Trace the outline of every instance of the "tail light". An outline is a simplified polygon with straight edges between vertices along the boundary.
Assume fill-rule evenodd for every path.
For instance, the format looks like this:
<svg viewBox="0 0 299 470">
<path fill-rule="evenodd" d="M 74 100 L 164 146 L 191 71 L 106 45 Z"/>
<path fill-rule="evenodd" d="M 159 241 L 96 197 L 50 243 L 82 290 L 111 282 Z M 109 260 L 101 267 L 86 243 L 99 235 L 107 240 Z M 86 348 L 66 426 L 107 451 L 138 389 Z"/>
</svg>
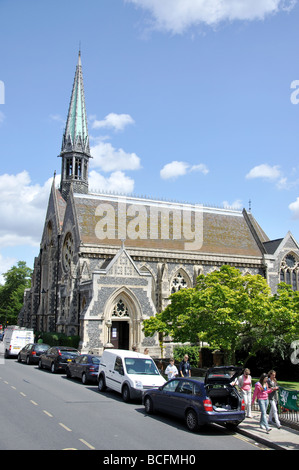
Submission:
<svg viewBox="0 0 299 470">
<path fill-rule="evenodd" d="M 90 371 L 95 371 L 95 367 L 93 366 L 89 366 L 88 369 Z"/>
<path fill-rule="evenodd" d="M 34 352 L 33 350 L 31 353 L 32 356 L 35 356 L 36 354 L 35 350 Z"/>
<path fill-rule="evenodd" d="M 205 411 L 213 411 L 213 407 L 212 403 L 210 399 L 207 399 L 203 401 L 203 403 Z"/>
<path fill-rule="evenodd" d="M 245 406 L 245 402 L 243 398 L 242 400 L 241 407 L 241 411 L 245 411 L 246 407 Z"/>
</svg>

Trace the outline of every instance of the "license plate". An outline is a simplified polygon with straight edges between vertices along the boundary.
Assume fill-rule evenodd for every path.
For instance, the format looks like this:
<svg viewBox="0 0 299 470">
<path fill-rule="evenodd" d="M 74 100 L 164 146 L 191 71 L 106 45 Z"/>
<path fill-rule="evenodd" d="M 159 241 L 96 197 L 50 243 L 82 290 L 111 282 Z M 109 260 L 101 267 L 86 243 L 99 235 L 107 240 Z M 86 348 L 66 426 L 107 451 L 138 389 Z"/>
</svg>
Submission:
<svg viewBox="0 0 299 470">
<path fill-rule="evenodd" d="M 71 359 L 67 359 L 67 362 L 71 362 L 72 360 Z"/>
</svg>

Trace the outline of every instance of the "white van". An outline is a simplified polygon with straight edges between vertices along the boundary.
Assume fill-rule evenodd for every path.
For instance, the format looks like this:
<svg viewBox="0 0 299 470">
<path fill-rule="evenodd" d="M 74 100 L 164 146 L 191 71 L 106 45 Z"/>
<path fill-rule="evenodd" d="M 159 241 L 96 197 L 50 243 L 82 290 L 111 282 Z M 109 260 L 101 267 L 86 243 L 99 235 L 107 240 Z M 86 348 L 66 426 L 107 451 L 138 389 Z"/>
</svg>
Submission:
<svg viewBox="0 0 299 470">
<path fill-rule="evenodd" d="M 144 391 L 162 386 L 166 381 L 160 374 L 153 360 L 150 356 L 136 352 L 125 350 L 115 349 L 113 350 L 105 350 L 101 358 L 98 375 L 98 388 L 100 392 L 104 391 L 107 387 L 122 394 L 123 399 L 127 402 L 131 399 L 142 398 Z"/>
<path fill-rule="evenodd" d="M 5 331 L 5 334 L 3 339 L 4 345 L 4 352 L 5 358 L 12 356 L 17 356 L 22 348 L 29 343 L 34 343 L 34 333 L 33 329 L 28 329 L 23 327 L 15 326 L 8 326 Z"/>
</svg>

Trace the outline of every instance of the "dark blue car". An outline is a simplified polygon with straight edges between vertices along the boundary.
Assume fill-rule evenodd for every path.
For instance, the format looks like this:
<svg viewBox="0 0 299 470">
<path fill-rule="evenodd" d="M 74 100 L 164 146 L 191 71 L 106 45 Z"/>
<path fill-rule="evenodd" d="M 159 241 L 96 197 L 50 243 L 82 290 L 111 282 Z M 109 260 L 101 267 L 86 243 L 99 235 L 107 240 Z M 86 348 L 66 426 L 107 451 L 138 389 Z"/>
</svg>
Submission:
<svg viewBox="0 0 299 470">
<path fill-rule="evenodd" d="M 235 427 L 245 419 L 245 403 L 237 389 L 233 384 L 237 377 L 241 375 L 242 369 L 234 366 L 224 366 L 222 367 L 213 367 L 207 371 L 204 381 L 201 382 L 199 378 L 175 378 L 169 381 L 160 388 L 148 390 L 144 395 L 143 400 L 146 413 L 161 412 L 166 413 L 185 420 L 187 426 L 190 431 L 196 431 L 201 425 L 213 423 L 222 424 L 231 428 Z"/>
<path fill-rule="evenodd" d="M 83 384 L 88 384 L 86 383 L 92 382 L 97 383 L 98 370 L 100 362 L 100 357 L 88 354 L 82 354 L 71 361 L 67 365 L 66 370 L 66 374 L 68 378 L 80 378 Z"/>
</svg>

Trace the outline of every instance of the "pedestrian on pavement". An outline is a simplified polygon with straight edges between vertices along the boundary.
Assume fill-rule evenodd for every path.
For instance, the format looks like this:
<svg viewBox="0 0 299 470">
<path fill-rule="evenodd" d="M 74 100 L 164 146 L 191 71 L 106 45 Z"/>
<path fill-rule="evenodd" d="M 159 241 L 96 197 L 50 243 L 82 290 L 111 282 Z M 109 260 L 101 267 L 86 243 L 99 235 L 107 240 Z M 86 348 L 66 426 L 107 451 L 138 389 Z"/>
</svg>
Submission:
<svg viewBox="0 0 299 470">
<path fill-rule="evenodd" d="M 265 429 L 267 433 L 273 429 L 269 427 L 267 418 L 268 396 L 272 391 L 272 388 L 269 388 L 267 381 L 268 377 L 266 373 L 263 373 L 260 378 L 258 382 L 256 382 L 253 396 L 252 401 L 252 406 L 256 398 L 258 402 L 261 413 L 260 421 L 260 425 L 261 429 Z"/>
<path fill-rule="evenodd" d="M 277 406 L 278 399 L 277 394 L 278 386 L 276 376 L 276 371 L 272 370 L 271 369 L 268 373 L 268 377 L 267 382 L 269 387 L 273 390 L 269 395 L 270 408 L 269 417 L 268 423 L 271 424 L 276 424 L 277 428 L 280 429 L 281 425 L 279 420 Z M 274 418 L 275 423 L 273 421 Z"/>
<path fill-rule="evenodd" d="M 250 374 L 250 370 L 247 368 L 245 368 L 243 373 L 238 379 L 238 385 L 241 391 L 245 404 L 245 409 L 246 417 L 250 418 L 252 417 L 251 412 L 251 398 L 252 392 L 251 394 L 252 386 L 252 379 Z"/>
<path fill-rule="evenodd" d="M 168 380 L 169 380 L 177 376 L 178 375 L 178 371 L 176 365 L 175 367 L 174 359 L 171 358 L 170 361 L 169 365 L 167 366 L 165 370 L 165 374 L 168 376 Z"/>
<path fill-rule="evenodd" d="M 184 357 L 183 361 L 181 361 L 179 368 L 180 373 L 181 377 L 191 377 L 191 366 L 189 362 L 189 358 L 187 354 L 185 354 Z"/>
</svg>

